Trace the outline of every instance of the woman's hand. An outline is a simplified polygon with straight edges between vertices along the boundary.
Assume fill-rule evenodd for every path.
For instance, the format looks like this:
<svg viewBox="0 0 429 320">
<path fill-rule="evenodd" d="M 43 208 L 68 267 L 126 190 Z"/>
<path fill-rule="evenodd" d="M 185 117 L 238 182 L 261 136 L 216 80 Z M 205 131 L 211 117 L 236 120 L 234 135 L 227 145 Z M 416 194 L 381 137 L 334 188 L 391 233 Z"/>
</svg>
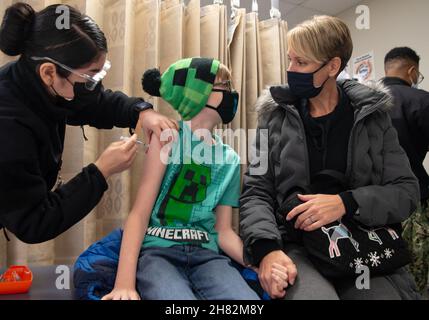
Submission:
<svg viewBox="0 0 429 320">
<path fill-rule="evenodd" d="M 325 195 L 319 194 L 317 195 L 298 195 L 299 199 L 304 202 L 304 203 L 296 207 L 288 213 L 286 218 L 288 222 L 298 216 L 294 227 L 308 232 L 313 231 L 338 220 L 345 215 L 346 211 L 343 201 L 339 195 Z"/>
<path fill-rule="evenodd" d="M 127 170 L 131 165 L 137 154 L 138 149 L 137 140 L 137 135 L 133 135 L 129 140 L 125 141 L 121 141 L 112 143 L 101 155 L 95 163 L 95 164 L 100 171 L 102 173 L 106 180 L 112 175 Z"/>
<path fill-rule="evenodd" d="M 139 122 L 143 128 L 146 139 L 148 139 L 147 143 L 149 144 L 152 137 L 152 132 L 163 145 L 167 144 L 170 141 L 161 141 L 161 135 L 164 130 L 172 130 L 177 132 L 179 130 L 179 126 L 176 120 L 169 119 L 169 118 L 151 109 L 149 109 L 140 113 Z"/>
<path fill-rule="evenodd" d="M 112 292 L 104 296 L 101 300 L 141 300 L 140 296 L 139 295 L 136 290 L 132 289 L 128 289 L 114 288 Z"/>
</svg>

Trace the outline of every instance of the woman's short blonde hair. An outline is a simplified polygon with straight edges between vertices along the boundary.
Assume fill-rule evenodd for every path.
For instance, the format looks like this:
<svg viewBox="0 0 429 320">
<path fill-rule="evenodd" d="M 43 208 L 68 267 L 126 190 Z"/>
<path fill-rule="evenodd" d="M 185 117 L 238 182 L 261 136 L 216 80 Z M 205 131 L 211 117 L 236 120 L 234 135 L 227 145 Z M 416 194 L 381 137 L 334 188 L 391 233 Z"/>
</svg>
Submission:
<svg viewBox="0 0 429 320">
<path fill-rule="evenodd" d="M 322 63 L 326 62 L 335 57 L 340 57 L 342 62 L 340 72 L 344 69 L 351 57 L 353 50 L 353 45 L 349 28 L 343 21 L 338 18 L 329 16 L 314 16 L 313 19 L 304 22 L 289 31 L 287 35 L 288 48 L 293 50 L 297 55 L 305 58 L 311 61 Z"/>
</svg>

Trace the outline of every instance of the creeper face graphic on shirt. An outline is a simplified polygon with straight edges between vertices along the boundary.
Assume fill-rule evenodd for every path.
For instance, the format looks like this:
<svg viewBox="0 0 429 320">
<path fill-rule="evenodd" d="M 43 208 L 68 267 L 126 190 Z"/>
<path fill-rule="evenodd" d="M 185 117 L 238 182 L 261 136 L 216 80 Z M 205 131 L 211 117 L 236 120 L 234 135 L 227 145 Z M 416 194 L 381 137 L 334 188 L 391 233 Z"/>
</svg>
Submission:
<svg viewBox="0 0 429 320">
<path fill-rule="evenodd" d="M 203 165 L 198 165 L 192 162 L 191 164 L 183 164 L 180 169 L 173 182 L 168 193 L 165 197 L 159 209 L 158 216 L 162 225 L 173 226 L 177 223 L 183 224 L 187 224 L 191 217 L 193 204 L 202 202 L 206 199 L 207 189 L 211 182 L 211 168 Z"/>
</svg>

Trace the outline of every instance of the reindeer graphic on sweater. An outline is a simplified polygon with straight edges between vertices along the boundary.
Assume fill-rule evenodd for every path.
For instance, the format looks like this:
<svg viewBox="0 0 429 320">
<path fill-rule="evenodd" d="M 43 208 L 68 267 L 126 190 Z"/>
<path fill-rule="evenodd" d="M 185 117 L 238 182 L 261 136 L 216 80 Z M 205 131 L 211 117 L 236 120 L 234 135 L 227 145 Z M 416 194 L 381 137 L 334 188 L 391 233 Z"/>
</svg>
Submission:
<svg viewBox="0 0 429 320">
<path fill-rule="evenodd" d="M 377 231 L 382 230 L 387 231 L 390 236 L 391 236 L 393 240 L 395 240 L 399 239 L 399 236 L 396 231 L 389 227 L 382 227 L 370 229 L 367 229 L 361 226 L 358 226 L 359 229 L 369 234 L 368 235 L 369 240 L 379 243 L 379 245 L 383 245 L 383 243 L 381 239 L 377 233 Z"/>
<path fill-rule="evenodd" d="M 352 234 L 348 228 L 342 222 L 342 220 L 338 220 L 339 224 L 328 228 L 322 227 L 322 231 L 326 234 L 329 240 L 329 253 L 331 258 L 340 257 L 341 253 L 338 244 L 338 240 L 344 239 L 348 239 L 351 243 L 357 252 L 359 252 L 359 243 L 354 239 Z M 380 245 L 384 244 L 380 237 L 377 233 L 377 231 L 386 231 L 394 241 L 400 238 L 396 231 L 389 227 L 383 227 L 368 229 L 358 224 L 359 229 L 364 232 L 368 235 L 369 240 L 376 242 Z"/>
<path fill-rule="evenodd" d="M 359 252 L 359 243 L 353 238 L 352 234 L 347 227 L 343 224 L 341 220 L 339 220 L 339 225 L 333 226 L 328 228 L 322 227 L 322 231 L 326 234 L 329 240 L 329 250 L 330 258 L 340 257 L 341 253 L 338 244 L 338 240 L 344 239 L 348 239 L 351 243 L 357 252 Z"/>
</svg>

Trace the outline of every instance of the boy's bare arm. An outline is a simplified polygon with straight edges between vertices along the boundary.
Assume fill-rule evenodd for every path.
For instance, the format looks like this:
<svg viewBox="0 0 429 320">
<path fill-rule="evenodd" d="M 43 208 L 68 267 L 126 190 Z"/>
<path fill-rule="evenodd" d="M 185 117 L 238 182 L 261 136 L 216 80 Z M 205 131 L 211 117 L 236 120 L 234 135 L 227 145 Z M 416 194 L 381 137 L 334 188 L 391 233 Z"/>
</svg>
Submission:
<svg viewBox="0 0 429 320">
<path fill-rule="evenodd" d="M 143 167 L 140 185 L 135 202 L 125 224 L 120 253 L 120 258 L 114 291 L 102 299 L 133 299 L 136 293 L 136 275 L 138 259 L 153 207 L 156 201 L 165 171 L 166 165 L 161 160 L 160 156 L 161 152 L 166 152 L 168 146 L 162 147 L 158 139 L 152 139 L 147 153 L 143 162 Z"/>
<path fill-rule="evenodd" d="M 215 228 L 218 233 L 219 243 L 220 248 L 230 257 L 235 261 L 239 263 L 244 266 L 243 257 L 243 243 L 239 236 L 235 233 L 232 227 L 232 207 L 228 206 L 218 206 L 216 209 L 216 223 Z"/>
<path fill-rule="evenodd" d="M 243 243 L 240 237 L 236 234 L 232 228 L 232 208 L 229 206 L 218 206 L 216 209 L 216 227 L 219 237 L 219 246 L 228 256 L 243 266 L 248 267 L 244 264 L 243 257 Z M 284 267 L 274 264 L 272 270 L 274 283 L 272 284 L 278 286 L 282 290 L 288 286 L 287 281 L 288 277 L 287 272 Z M 259 274 L 259 270 L 252 268 L 253 270 Z"/>
</svg>

